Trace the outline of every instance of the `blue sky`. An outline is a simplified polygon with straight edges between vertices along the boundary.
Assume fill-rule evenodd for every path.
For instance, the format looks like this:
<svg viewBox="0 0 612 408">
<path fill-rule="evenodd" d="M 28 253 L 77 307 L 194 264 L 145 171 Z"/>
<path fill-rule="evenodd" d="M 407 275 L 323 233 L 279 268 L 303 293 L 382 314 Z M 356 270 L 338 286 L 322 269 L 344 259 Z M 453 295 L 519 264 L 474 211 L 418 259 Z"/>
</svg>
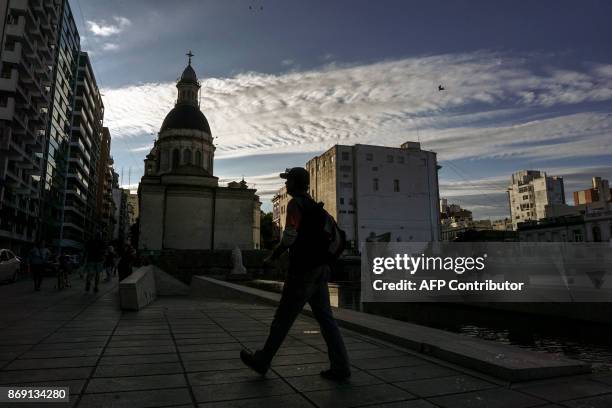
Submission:
<svg viewBox="0 0 612 408">
<path fill-rule="evenodd" d="M 397 146 L 406 140 L 420 140 L 424 149 L 436 151 L 442 168 L 440 175 L 441 195 L 472 209 L 477 217 L 500 217 L 508 214 L 504 189 L 512 172 L 523 168 L 538 169 L 564 177 L 569 200 L 571 191 L 589 187 L 591 176 L 612 177 L 612 23 L 612 2 L 600 1 L 493 1 L 246 1 L 70 0 L 86 50 L 90 50 L 98 82 L 103 89 L 106 111 L 105 121 L 113 136 L 112 152 L 118 172 L 123 168 L 123 185 L 134 184 L 142 174 L 142 161 L 176 95 L 174 82 L 186 64 L 186 50 L 194 51 L 194 67 L 203 83 L 201 108 L 209 120 L 217 148 L 214 173 L 223 180 L 244 177 L 260 191 L 266 209 L 272 193 L 281 183 L 277 173 L 285 167 L 304 164 L 307 159 L 336 144 L 370 143 Z M 443 93 L 436 90 L 440 82 L 447 88 Z"/>
</svg>

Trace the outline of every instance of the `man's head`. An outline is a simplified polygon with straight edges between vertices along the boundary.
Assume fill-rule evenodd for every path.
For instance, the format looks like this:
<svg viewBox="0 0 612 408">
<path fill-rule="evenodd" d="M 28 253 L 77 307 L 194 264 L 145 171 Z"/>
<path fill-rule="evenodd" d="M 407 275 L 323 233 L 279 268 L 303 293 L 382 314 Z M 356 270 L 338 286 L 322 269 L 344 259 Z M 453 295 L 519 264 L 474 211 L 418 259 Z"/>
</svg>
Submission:
<svg viewBox="0 0 612 408">
<path fill-rule="evenodd" d="M 298 193 L 304 193 L 308 191 L 309 187 L 309 174 L 304 168 L 300 167 L 295 167 L 288 170 L 287 168 L 285 172 L 280 174 L 280 178 L 286 179 L 287 192 L 291 195 Z"/>
</svg>

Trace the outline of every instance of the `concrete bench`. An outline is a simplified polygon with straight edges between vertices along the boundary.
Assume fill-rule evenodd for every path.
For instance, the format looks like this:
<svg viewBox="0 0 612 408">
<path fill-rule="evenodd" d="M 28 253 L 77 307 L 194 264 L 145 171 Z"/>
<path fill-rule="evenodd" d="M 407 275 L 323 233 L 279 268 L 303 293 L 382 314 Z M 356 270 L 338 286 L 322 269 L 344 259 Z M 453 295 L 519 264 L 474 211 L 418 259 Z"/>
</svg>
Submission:
<svg viewBox="0 0 612 408">
<path fill-rule="evenodd" d="M 156 296 L 156 283 L 154 269 L 150 266 L 146 266 L 138 269 L 119 283 L 120 306 L 122 310 L 140 310 L 155 300 Z"/>
</svg>

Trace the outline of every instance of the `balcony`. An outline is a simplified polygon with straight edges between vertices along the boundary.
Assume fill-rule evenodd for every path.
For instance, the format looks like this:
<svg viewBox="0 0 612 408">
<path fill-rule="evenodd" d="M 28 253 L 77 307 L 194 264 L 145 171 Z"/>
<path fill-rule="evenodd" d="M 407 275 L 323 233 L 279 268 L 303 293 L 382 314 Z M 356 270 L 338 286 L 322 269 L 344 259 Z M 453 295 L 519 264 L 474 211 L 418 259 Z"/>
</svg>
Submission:
<svg viewBox="0 0 612 408">
<path fill-rule="evenodd" d="M 4 48 L 2 56 L 2 61 L 8 63 L 19 64 L 22 58 L 22 50 L 23 52 L 22 44 L 15 41 L 13 49 Z"/>
<path fill-rule="evenodd" d="M 18 16 L 17 20 L 15 24 L 7 24 L 6 29 L 5 36 L 10 37 L 20 38 L 24 37 L 25 31 L 25 16 Z"/>
<path fill-rule="evenodd" d="M 0 120 L 5 120 L 9 121 L 13 120 L 15 112 L 15 102 L 14 98 L 8 98 L 6 106 L 0 106 Z"/>
</svg>

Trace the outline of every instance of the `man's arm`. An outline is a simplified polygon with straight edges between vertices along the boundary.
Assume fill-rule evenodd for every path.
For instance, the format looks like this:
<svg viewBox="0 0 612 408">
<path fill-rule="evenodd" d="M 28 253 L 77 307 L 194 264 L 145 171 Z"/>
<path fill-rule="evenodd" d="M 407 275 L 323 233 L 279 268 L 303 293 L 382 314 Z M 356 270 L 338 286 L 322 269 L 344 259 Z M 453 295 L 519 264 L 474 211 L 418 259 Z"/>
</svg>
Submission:
<svg viewBox="0 0 612 408">
<path fill-rule="evenodd" d="M 280 242 L 273 251 L 268 260 L 274 260 L 279 258 L 285 251 L 292 246 L 297 238 L 297 230 L 301 221 L 302 216 L 300 207 L 295 199 L 292 199 L 287 206 L 287 212 L 285 226 Z"/>
</svg>

